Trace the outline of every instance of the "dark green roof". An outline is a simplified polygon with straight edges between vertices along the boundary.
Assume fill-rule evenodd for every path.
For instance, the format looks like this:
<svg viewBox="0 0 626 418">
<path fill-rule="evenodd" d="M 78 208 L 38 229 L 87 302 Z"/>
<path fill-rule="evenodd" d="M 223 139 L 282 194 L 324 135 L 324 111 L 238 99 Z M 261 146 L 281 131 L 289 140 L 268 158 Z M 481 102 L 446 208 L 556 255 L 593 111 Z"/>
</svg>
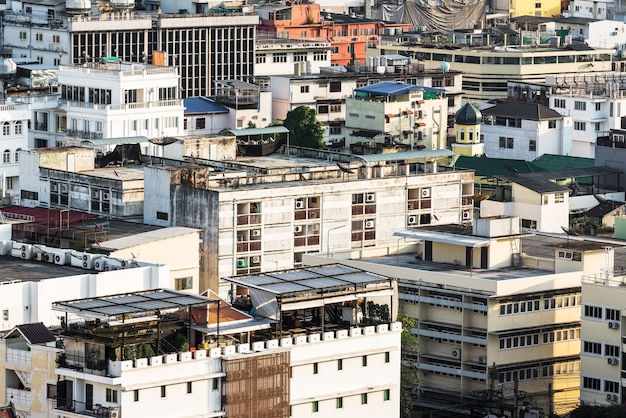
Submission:
<svg viewBox="0 0 626 418">
<path fill-rule="evenodd" d="M 532 173 L 546 170 L 533 163 L 522 160 L 506 159 L 483 157 L 479 157 L 459 156 L 454 167 L 475 170 L 475 177 L 489 177 L 499 175 L 511 175 L 515 173 Z"/>
<path fill-rule="evenodd" d="M 588 158 L 568 156 L 549 154 L 544 154 L 533 161 L 532 163 L 548 171 L 562 170 L 580 168 L 585 168 L 594 167 L 594 158 Z"/>
<path fill-rule="evenodd" d="M 473 125 L 480 124 L 482 120 L 482 115 L 480 110 L 470 103 L 468 102 L 457 111 L 455 115 L 455 123 L 463 125 Z"/>
</svg>

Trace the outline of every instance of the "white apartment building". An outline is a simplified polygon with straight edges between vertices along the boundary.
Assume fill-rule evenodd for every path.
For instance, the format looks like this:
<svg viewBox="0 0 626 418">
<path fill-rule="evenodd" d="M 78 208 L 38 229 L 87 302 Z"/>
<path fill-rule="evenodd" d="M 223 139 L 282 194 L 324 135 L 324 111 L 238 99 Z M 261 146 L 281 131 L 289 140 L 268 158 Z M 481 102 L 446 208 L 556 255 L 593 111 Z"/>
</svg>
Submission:
<svg viewBox="0 0 626 418">
<path fill-rule="evenodd" d="M 574 11 L 574 17 L 570 18 L 557 18 L 554 22 L 554 27 L 559 35 L 583 41 L 589 46 L 593 48 L 602 48 L 613 49 L 617 51 L 623 51 L 626 47 L 626 23 L 622 21 L 607 19 L 601 15 L 607 14 L 607 6 L 613 6 L 613 2 L 607 3 L 601 1 L 595 2 L 584 0 L 571 2 L 570 9 Z M 578 6 L 579 10 L 575 10 Z M 588 16 L 580 16 L 584 14 Z M 576 16 L 577 13 L 581 15 Z"/>
<path fill-rule="evenodd" d="M 65 2 L 51 1 L 26 1 L 8 1 L 5 7 L 8 11 L 3 19 L 3 46 L 10 48 L 14 57 L 27 57 L 48 65 L 71 64 L 80 64 L 108 57 L 117 57 L 126 62 L 139 62 L 173 66 L 177 68 L 181 78 L 180 91 L 182 97 L 209 96 L 213 94 L 213 81 L 228 79 L 244 79 L 254 74 L 254 58 L 255 28 L 258 23 L 258 16 L 246 9 L 222 13 L 209 10 L 188 10 L 191 14 L 182 14 L 177 11 L 161 13 L 134 13 L 132 2 L 108 1 L 95 3 L 92 10 L 70 10 L 65 7 Z"/>
<path fill-rule="evenodd" d="M 546 237 L 522 237 L 518 218 L 499 217 L 476 218 L 472 229 L 451 226 L 444 228 L 429 227 L 395 233 L 398 243 L 363 249 L 357 256 L 351 251 L 334 250 L 330 257 L 336 262 L 379 274 L 383 272 L 398 278 L 400 311 L 417 319 L 413 333 L 418 339 L 419 351 L 414 354 L 414 364 L 421 374 L 420 384 L 421 394 L 418 409 L 460 412 L 475 407 L 483 407 L 513 409 L 516 388 L 526 394 L 525 400 L 539 405 L 548 414 L 550 405 L 559 416 L 577 407 L 580 388 L 581 351 L 581 275 L 593 274 L 607 266 L 607 256 L 612 258 L 613 252 L 605 243 L 560 239 L 546 248 Z M 308 265 L 325 264 L 329 259 L 328 254 L 305 254 L 304 263 Z M 601 333 L 606 333 L 607 325 L 603 323 Z M 554 391 L 550 394 L 547 389 L 550 384 Z M 498 399 L 490 405 L 487 399 Z"/>
<path fill-rule="evenodd" d="M 569 4 L 568 14 L 573 17 L 582 18 L 586 18 L 604 20 L 613 18 L 614 0 L 608 0 L 593 1 L 585 0 L 571 0 Z"/>
<path fill-rule="evenodd" d="M 19 396 L 15 406 L 22 411 L 32 411 L 32 417 L 45 417 L 47 411 L 64 418 L 83 416 L 109 417 L 114 416 L 159 415 L 166 409 L 171 416 L 237 417 L 246 414 L 281 417 L 350 416 L 378 417 L 386 415 L 399 416 L 401 324 L 389 321 L 368 324 L 358 320 L 356 294 L 369 300 L 394 302 L 394 280 L 340 265 L 330 265 L 325 267 L 275 273 L 265 286 L 253 286 L 257 293 L 279 295 L 280 329 L 270 330 L 269 325 L 278 321 L 268 318 L 244 319 L 220 299 L 202 297 L 161 289 L 55 302 L 54 308 L 68 319 L 60 332 L 57 350 L 46 337 L 37 344 L 29 342 L 19 326 L 0 340 L 0 362 L 9 372 L 0 376 L 0 382 L 9 389 L 6 393 Z M 353 323 L 327 319 L 316 326 L 311 320 L 310 312 L 324 306 L 329 309 L 339 307 Z M 331 299 L 322 293 L 308 300 L 307 307 L 301 306 L 302 297 L 310 288 L 335 288 Z M 177 347 L 166 343 L 167 338 L 177 334 L 179 338 L 189 337 L 189 345 Z M 246 279 L 256 283 L 260 277 L 249 276 L 238 281 L 237 292 L 245 292 Z M 287 313 L 297 321 L 297 327 L 282 319 Z M 124 311 L 126 323 L 115 319 Z M 30 383 L 20 387 L 18 377 Z M 125 332 L 125 338 L 116 338 L 117 332 Z M 6 403 L 5 393 L 0 394 L 0 402 Z M 56 372 L 54 378 L 44 371 Z M 303 270 L 309 274 L 303 281 Z M 40 335 L 51 336 L 41 330 Z"/>
<path fill-rule="evenodd" d="M 445 90 L 411 85 L 402 83 L 381 82 L 377 84 L 356 88 L 352 97 L 346 99 L 346 112 L 347 144 L 368 143 L 373 146 L 375 143 L 408 146 L 409 150 L 419 149 L 434 150 L 446 149 L 448 114 L 448 104 L 445 94 Z"/>
<path fill-rule="evenodd" d="M 623 298 L 624 284 L 624 276 L 614 276 L 612 269 L 604 269 L 595 273 L 584 276 L 582 286 L 583 292 L 581 322 L 581 376 L 580 385 L 581 389 L 580 398 L 581 402 L 604 405 L 621 404 L 626 392 L 621 374 L 621 370 L 624 363 L 624 350 L 623 346 L 624 334 L 623 328 L 624 322 L 623 314 L 624 310 Z"/>
<path fill-rule="evenodd" d="M 255 70 L 255 77 L 281 75 L 297 73 L 302 74 L 319 74 L 322 68 L 331 66 L 331 47 L 330 42 L 294 39 L 272 38 L 260 36 L 256 39 Z"/>
<path fill-rule="evenodd" d="M 182 125 L 184 110 L 180 97 L 179 84 L 180 78 L 175 68 L 122 62 L 117 59 L 104 59 L 99 62 L 80 65 L 61 65 L 58 74 L 60 94 L 60 106 L 66 113 L 67 130 L 66 135 L 69 140 L 80 141 L 84 139 L 118 138 L 125 137 L 144 137 L 151 138 L 182 135 L 183 131 Z M 142 146 L 143 154 L 148 154 L 147 143 Z"/>
<path fill-rule="evenodd" d="M 0 196 L 4 202 L 6 198 L 10 202 L 19 201 L 19 162 L 20 150 L 29 148 L 28 135 L 28 128 L 30 124 L 30 114 L 28 104 L 4 104 L 0 105 L 0 122 L 1 128 L 0 135 L 0 151 L 2 154 L 2 163 L 0 173 Z"/>
<path fill-rule="evenodd" d="M 485 154 L 492 158 L 502 158 L 531 161 L 544 154 L 572 155 L 572 139 L 573 125 L 572 118 L 568 116 L 563 116 L 558 112 L 538 103 L 504 102 L 482 110 L 483 120 L 481 131 Z"/>
<path fill-rule="evenodd" d="M 597 137 L 612 129 L 622 129 L 622 121 L 626 114 L 626 106 L 623 94 L 625 81 L 619 73 L 602 73 L 596 77 L 583 75 L 563 77 L 549 77 L 545 80 L 554 87 L 549 99 L 551 108 L 565 116 L 571 117 L 573 123 L 571 155 L 589 158 L 594 158 Z"/>
</svg>

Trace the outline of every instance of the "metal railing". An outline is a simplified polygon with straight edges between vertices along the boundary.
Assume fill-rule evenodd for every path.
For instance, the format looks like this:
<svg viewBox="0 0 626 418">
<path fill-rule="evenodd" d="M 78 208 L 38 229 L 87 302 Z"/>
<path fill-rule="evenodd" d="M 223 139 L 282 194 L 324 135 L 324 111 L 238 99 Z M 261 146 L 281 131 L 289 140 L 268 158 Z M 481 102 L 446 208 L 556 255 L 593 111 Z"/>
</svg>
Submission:
<svg viewBox="0 0 626 418">
<path fill-rule="evenodd" d="M 89 404 L 84 402 L 73 400 L 69 400 L 61 398 L 57 398 L 57 404 L 55 409 L 61 411 L 65 411 L 86 416 L 98 418 L 112 418 L 114 417 L 121 418 L 121 408 L 119 407 L 103 406 L 99 404 Z"/>
</svg>

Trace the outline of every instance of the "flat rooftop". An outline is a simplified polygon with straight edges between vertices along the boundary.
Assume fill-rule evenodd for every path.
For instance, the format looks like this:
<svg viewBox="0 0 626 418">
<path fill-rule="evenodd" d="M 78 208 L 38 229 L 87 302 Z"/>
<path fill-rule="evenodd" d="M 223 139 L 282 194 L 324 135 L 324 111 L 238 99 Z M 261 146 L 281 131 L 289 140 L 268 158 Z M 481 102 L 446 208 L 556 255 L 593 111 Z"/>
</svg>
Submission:
<svg viewBox="0 0 626 418">
<path fill-rule="evenodd" d="M 0 284 L 5 284 L 15 280 L 25 282 L 37 282 L 43 280 L 89 273 L 90 271 L 77 267 L 66 265 L 64 266 L 41 261 L 25 260 L 9 255 L 0 256 Z"/>
</svg>

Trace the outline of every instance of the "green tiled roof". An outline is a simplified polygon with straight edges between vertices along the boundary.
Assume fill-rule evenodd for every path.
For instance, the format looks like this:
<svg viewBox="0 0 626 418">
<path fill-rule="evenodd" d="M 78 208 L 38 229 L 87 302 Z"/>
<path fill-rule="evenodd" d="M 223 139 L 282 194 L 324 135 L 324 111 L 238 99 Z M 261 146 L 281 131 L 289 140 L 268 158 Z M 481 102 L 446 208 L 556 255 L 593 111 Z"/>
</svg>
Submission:
<svg viewBox="0 0 626 418">
<path fill-rule="evenodd" d="M 532 163 L 548 171 L 562 170 L 578 168 L 585 168 L 594 167 L 594 159 L 550 154 L 544 154 L 533 161 Z"/>
<path fill-rule="evenodd" d="M 474 170 L 476 177 L 488 177 L 500 175 L 510 175 L 514 173 L 532 173 L 546 170 L 533 163 L 522 160 L 506 159 L 484 157 L 477 157 L 459 156 L 454 167 Z"/>
</svg>

